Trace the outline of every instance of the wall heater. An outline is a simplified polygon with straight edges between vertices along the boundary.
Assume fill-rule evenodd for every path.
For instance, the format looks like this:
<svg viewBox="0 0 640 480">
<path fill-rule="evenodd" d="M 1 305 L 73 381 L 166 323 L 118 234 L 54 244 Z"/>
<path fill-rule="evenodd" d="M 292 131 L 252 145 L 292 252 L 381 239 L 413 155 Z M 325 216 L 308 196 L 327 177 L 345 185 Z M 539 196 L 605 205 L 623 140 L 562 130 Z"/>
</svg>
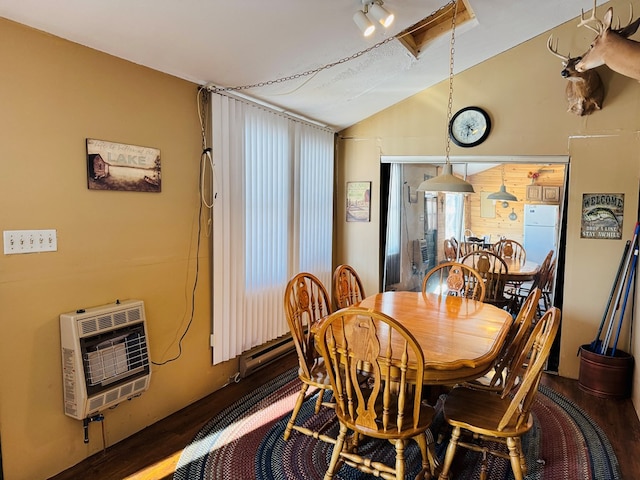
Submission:
<svg viewBox="0 0 640 480">
<path fill-rule="evenodd" d="M 64 413 L 74 418 L 84 420 L 110 407 L 139 395 L 149 387 L 150 373 L 144 304 L 141 300 L 129 300 L 106 305 L 60 314 L 64 408 Z"/>
<path fill-rule="evenodd" d="M 257 370 L 261 369 L 286 354 L 295 348 L 293 340 L 290 334 L 288 334 L 254 348 L 245 352 L 241 355 L 239 364 L 240 378 L 244 378 Z"/>
</svg>

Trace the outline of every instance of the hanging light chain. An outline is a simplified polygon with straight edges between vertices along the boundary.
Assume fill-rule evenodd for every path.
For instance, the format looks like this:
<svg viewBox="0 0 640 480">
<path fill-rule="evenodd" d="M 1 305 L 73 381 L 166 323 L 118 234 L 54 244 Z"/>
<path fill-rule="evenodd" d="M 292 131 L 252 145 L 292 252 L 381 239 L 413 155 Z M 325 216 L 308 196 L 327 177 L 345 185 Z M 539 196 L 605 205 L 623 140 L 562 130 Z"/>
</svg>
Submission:
<svg viewBox="0 0 640 480">
<path fill-rule="evenodd" d="M 449 65 L 449 93 L 447 109 L 446 136 L 446 147 L 445 160 L 447 164 L 449 162 L 451 139 L 449 133 L 449 125 L 452 117 L 453 97 L 454 62 L 455 44 L 455 27 L 457 11 L 457 0 L 452 1 L 454 11 L 452 16 L 451 27 L 450 52 Z"/>
<path fill-rule="evenodd" d="M 206 89 L 212 92 L 238 91 L 264 87 L 286 82 L 306 77 L 345 63 L 358 58 L 394 40 L 401 38 L 402 36 L 409 35 L 414 32 L 410 31 L 400 35 L 388 37 L 372 46 L 336 61 L 313 69 L 272 80 L 247 85 L 228 87 L 224 87 L 212 86 Z M 449 4 L 445 4 L 428 16 L 432 17 L 447 8 Z M 453 24 L 455 25 L 455 10 L 454 12 Z M 454 0 L 455 7 L 457 11 L 457 5 Z M 451 54 L 451 62 L 454 60 Z"/>
</svg>

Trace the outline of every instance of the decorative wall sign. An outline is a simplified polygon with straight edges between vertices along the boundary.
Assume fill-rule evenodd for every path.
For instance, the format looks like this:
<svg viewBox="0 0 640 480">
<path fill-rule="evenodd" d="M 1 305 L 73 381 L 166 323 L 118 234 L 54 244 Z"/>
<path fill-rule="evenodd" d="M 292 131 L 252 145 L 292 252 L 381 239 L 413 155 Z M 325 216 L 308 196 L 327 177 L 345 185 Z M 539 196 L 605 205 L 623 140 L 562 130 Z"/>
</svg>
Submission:
<svg viewBox="0 0 640 480">
<path fill-rule="evenodd" d="M 347 182 L 347 189 L 346 222 L 370 222 L 370 202 L 371 182 Z"/>
<path fill-rule="evenodd" d="M 622 230 L 624 207 L 624 194 L 609 194 L 599 193 L 597 194 L 583 194 L 582 215 L 581 234 L 581 238 L 612 239 L 622 239 Z"/>
<path fill-rule="evenodd" d="M 88 189 L 154 192 L 161 192 L 161 169 L 160 150 L 155 148 L 125 144 L 86 138 Z"/>
</svg>

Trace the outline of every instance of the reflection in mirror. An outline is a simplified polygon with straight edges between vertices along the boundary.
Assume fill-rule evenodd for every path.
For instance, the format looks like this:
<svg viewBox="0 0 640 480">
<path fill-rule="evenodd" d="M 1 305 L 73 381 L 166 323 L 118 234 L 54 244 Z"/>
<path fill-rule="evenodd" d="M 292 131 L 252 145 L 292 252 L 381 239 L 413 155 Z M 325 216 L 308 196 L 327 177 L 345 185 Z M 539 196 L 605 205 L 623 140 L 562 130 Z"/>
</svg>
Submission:
<svg viewBox="0 0 640 480">
<path fill-rule="evenodd" d="M 451 245 L 455 245 L 455 256 L 459 258 L 470 251 L 480 249 L 492 249 L 494 244 L 504 238 L 513 240 L 525 246 L 529 266 L 542 263 L 550 249 L 557 256 L 566 177 L 566 163 L 486 163 L 474 162 L 466 165 L 454 164 L 454 173 L 467 172 L 467 180 L 473 184 L 476 193 L 467 194 L 418 192 L 416 201 L 415 190 L 422 181 L 438 174 L 435 163 L 391 163 L 390 170 L 383 286 L 384 290 L 399 290 L 420 291 L 423 277 L 434 266 L 452 257 Z M 559 187 L 560 194 L 555 202 L 543 202 L 534 196 L 542 185 Z M 487 195 L 501 187 L 503 170 L 505 187 L 518 198 L 514 201 L 487 200 Z"/>
</svg>

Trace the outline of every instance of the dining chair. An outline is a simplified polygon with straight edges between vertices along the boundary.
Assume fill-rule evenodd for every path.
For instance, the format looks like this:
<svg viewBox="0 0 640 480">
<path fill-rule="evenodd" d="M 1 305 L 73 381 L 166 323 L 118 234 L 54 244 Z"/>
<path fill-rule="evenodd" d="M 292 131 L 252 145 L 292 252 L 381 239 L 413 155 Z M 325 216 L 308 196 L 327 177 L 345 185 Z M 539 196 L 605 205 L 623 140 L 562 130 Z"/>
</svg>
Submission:
<svg viewBox="0 0 640 480">
<path fill-rule="evenodd" d="M 509 373 L 503 391 L 499 393 L 490 390 L 478 389 L 465 385 L 453 387 L 444 401 L 443 412 L 445 420 L 453 428 L 440 474 L 439 480 L 449 480 L 451 467 L 458 446 L 483 453 L 480 479 L 487 480 L 487 453 L 509 459 L 515 480 L 522 480 L 528 472 L 520 438 L 533 427 L 533 417 L 530 411 L 537 392 L 542 373 L 558 330 L 561 314 L 559 309 L 551 307 L 535 326 L 528 340 L 517 356 L 515 366 Z M 486 440 L 507 444 L 508 454 L 494 448 Z"/>
<path fill-rule="evenodd" d="M 524 345 L 527 342 L 532 329 L 533 322 L 542 292 L 540 288 L 534 288 L 523 303 L 513 323 L 501 350 L 497 358 L 494 368 L 486 375 L 469 384 L 485 386 L 498 390 L 502 390 L 510 371 L 514 369 L 516 360 Z"/>
<path fill-rule="evenodd" d="M 554 251 L 553 249 L 548 252 L 540 266 L 539 270 L 531 281 L 525 282 L 515 286 L 510 294 L 512 295 L 513 303 L 519 308 L 522 303 L 533 289 L 537 287 L 541 289 L 542 293 L 536 311 L 537 318 L 540 318 L 545 311 L 551 306 L 551 294 L 553 290 L 553 286 L 555 263 L 553 257 Z"/>
<path fill-rule="evenodd" d="M 331 390 L 331 386 L 323 358 L 316 349 L 312 328 L 321 320 L 331 313 L 331 303 L 326 289 L 320 280 L 310 273 L 302 272 L 292 277 L 285 288 L 284 297 L 284 309 L 298 357 L 299 365 L 298 376 L 302 383 L 297 399 L 284 433 L 284 439 L 288 440 L 293 429 L 307 435 L 319 438 L 325 441 L 333 442 L 332 438 L 323 434 L 295 424 L 297 416 L 306 398 L 309 387 L 314 387 L 314 391 L 319 391 L 314 411 L 318 414 L 322 406 L 333 408 L 335 404 L 324 400 L 325 390 Z"/>
<path fill-rule="evenodd" d="M 483 278 L 476 270 L 469 266 L 456 262 L 445 262 L 429 270 L 425 276 L 422 283 L 422 293 L 435 293 L 441 295 L 449 295 L 470 298 L 479 301 L 484 301 L 485 295 L 485 286 Z"/>
<path fill-rule="evenodd" d="M 510 259 L 516 263 L 523 265 L 526 261 L 526 251 L 523 245 L 514 240 L 508 239 L 501 239 L 493 245 L 493 249 L 496 254 L 506 259 Z"/>
<path fill-rule="evenodd" d="M 482 241 L 461 241 L 459 251 L 459 256 L 461 257 L 470 253 L 481 250 L 486 249 Z"/>
<path fill-rule="evenodd" d="M 478 272 L 483 279 L 485 287 L 485 296 L 483 301 L 502 308 L 508 305 L 509 299 L 505 297 L 506 276 L 508 273 L 508 267 L 502 258 L 490 251 L 484 250 L 471 252 L 460 259 L 460 263 L 471 267 Z"/>
<path fill-rule="evenodd" d="M 421 454 L 421 470 L 416 478 L 430 478 L 435 472 L 436 458 L 431 434 L 428 430 L 435 414 L 434 408 L 422 402 L 422 383 L 424 372 L 424 354 L 416 339 L 403 325 L 384 313 L 360 307 L 349 307 L 333 313 L 323 322 L 317 335 L 319 348 L 323 355 L 336 400 L 336 412 L 340 428 L 324 479 L 331 480 L 343 464 L 377 477 L 401 480 L 405 479 L 405 450 L 409 440 L 417 441 Z M 357 450 L 364 436 L 393 442 L 395 449 L 395 461 L 393 467 L 373 454 L 366 454 Z"/>
<path fill-rule="evenodd" d="M 458 249 L 457 244 L 454 244 L 454 239 L 453 238 L 449 239 L 445 239 L 443 242 L 443 249 L 444 257 L 446 261 L 456 261 L 458 257 Z"/>
<path fill-rule="evenodd" d="M 361 301 L 365 296 L 364 289 L 360 277 L 352 266 L 344 264 L 337 266 L 333 275 L 333 286 L 334 300 L 337 308 L 344 308 L 355 304 Z"/>
</svg>

